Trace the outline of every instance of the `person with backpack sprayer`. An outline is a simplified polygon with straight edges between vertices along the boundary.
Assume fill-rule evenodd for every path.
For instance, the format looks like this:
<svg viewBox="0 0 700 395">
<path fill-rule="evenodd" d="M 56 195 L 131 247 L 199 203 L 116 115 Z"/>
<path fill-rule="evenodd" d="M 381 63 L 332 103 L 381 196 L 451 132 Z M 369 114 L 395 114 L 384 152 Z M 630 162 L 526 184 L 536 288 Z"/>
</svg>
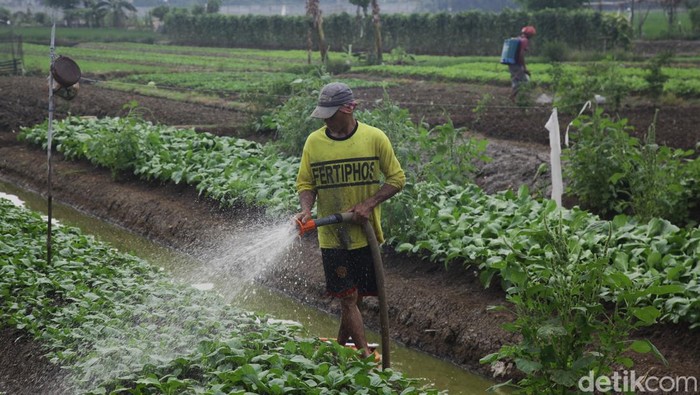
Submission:
<svg viewBox="0 0 700 395">
<path fill-rule="evenodd" d="M 325 85 L 320 92 L 317 105 L 310 117 L 324 119 L 325 126 L 311 133 L 305 142 L 296 183 L 302 211 L 294 216 L 301 230 L 307 223 L 313 223 L 312 208 L 317 203 L 317 217 L 327 217 L 337 213 L 350 213 L 351 219 L 328 224 L 317 229 L 328 294 L 341 300 L 341 320 L 337 338 L 339 344 L 344 345 L 351 339 L 365 358 L 371 355 L 365 336 L 363 319 L 358 305 L 364 296 L 378 296 L 378 288 L 371 245 L 382 243 L 384 239 L 380 221 L 380 204 L 400 191 L 405 186 L 405 175 L 388 138 L 381 130 L 358 121 L 353 117 L 356 103 L 351 89 L 344 83 L 335 82 Z M 368 241 L 368 234 L 372 234 L 376 240 Z M 372 232 L 365 231 L 370 224 Z"/>
<path fill-rule="evenodd" d="M 529 48 L 529 40 L 536 35 L 536 28 L 529 25 L 522 28 L 519 37 L 505 40 L 502 56 L 501 63 L 508 65 L 511 77 L 511 83 L 512 91 L 510 96 L 513 101 L 516 99 L 519 89 L 524 83 L 528 83 L 530 79 L 530 72 L 527 68 L 525 58 L 525 54 Z"/>
</svg>

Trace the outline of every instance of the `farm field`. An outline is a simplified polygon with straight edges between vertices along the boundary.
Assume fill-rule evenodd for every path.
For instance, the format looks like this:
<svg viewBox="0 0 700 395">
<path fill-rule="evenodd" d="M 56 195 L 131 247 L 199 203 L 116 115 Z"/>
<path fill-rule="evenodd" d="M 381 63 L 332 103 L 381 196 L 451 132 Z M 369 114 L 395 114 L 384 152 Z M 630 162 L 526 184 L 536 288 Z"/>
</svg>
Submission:
<svg viewBox="0 0 700 395">
<path fill-rule="evenodd" d="M 403 108 L 408 108 L 414 118 L 435 125 L 450 119 L 457 127 L 467 127 L 471 134 L 490 140 L 487 152 L 494 161 L 483 164 L 476 183 L 490 193 L 523 185 L 534 187 L 538 167 L 549 160 L 547 134 L 543 126 L 549 117 L 550 109 L 547 105 L 520 108 L 507 101 L 509 88 L 502 83 L 508 72 L 501 68 L 502 75 L 492 82 L 458 81 L 380 74 L 363 69 L 334 77 L 350 82 L 362 104 L 370 108 L 386 93 Z M 445 270 L 443 266 L 389 251 L 387 258 L 388 291 L 392 312 L 392 336 L 402 342 L 487 376 L 492 375 L 488 367 L 477 362 L 514 338 L 500 327 L 511 318 L 505 313 L 488 312 L 486 307 L 504 302 L 504 292 L 496 288 L 483 289 L 474 270 L 465 271 L 455 264 Z M 55 198 L 176 248 L 205 244 L 209 237 L 208 231 L 255 213 L 239 209 L 220 210 L 214 202 L 198 198 L 194 188 L 157 182 L 144 182 L 128 177 L 113 181 L 108 171 L 88 163 L 63 161 L 59 157 L 56 162 Z M 244 106 L 226 106 L 227 101 L 242 102 L 241 92 L 247 88 L 239 86 L 226 87 L 227 93 L 201 100 L 180 101 L 138 90 L 133 86 L 148 84 L 137 76 L 130 76 L 126 88 L 99 82 L 83 85 L 79 96 L 73 102 L 59 102 L 57 117 L 62 118 L 68 114 L 100 117 L 125 115 L 128 110 L 124 105 L 135 100 L 145 119 L 167 125 L 190 126 L 224 136 L 249 136 L 243 127 L 249 116 Z M 42 122 L 46 116 L 45 80 L 41 77 L 2 77 L 0 81 L 0 177 L 31 189 L 44 190 L 45 151 L 16 141 L 16 130 Z M 651 339 L 670 362 L 666 368 L 648 356 L 640 357 L 638 371 L 653 369 L 659 377 L 663 373 L 700 377 L 700 361 L 694 351 L 700 348 L 698 333 L 682 323 L 652 326 L 633 335 Z M 312 241 L 307 241 L 305 259 L 294 260 L 271 273 L 262 283 L 336 315 L 338 307 L 322 297 L 320 263 Z M 691 148 L 700 140 L 700 106 L 690 101 L 681 105 L 662 106 L 657 123 L 657 141 L 674 147 Z M 48 362 L 39 357 L 35 344 L 22 342 L 16 353 L 0 359 L 0 366 L 10 366 L 12 358 L 25 355 L 27 364 L 5 372 L 6 377 L 28 377 L 11 383 L 16 388 L 35 388 L 40 393 L 42 383 L 26 372 L 45 371 Z M 642 134 L 654 116 L 652 104 L 636 102 L 618 110 Z M 15 330 L 2 330 L 2 349 L 9 349 L 18 335 Z M 87 78 L 123 77 L 124 71 L 91 74 L 85 66 Z M 368 304 L 368 324 L 377 328 L 376 306 Z M 474 112 L 487 93 L 494 98 L 483 112 Z M 192 82 L 188 89 L 210 94 L 213 88 Z M 270 67 L 271 61 L 263 61 L 261 66 L 248 62 L 251 67 Z M 565 126 L 572 118 L 564 114 L 559 123 Z M 206 66 L 183 62 L 182 68 Z M 222 66 L 214 66 L 214 72 L 223 73 Z M 169 84 L 164 80 L 155 82 L 156 86 Z M 497 379 L 511 378 L 512 371 Z M 264 141 L 271 136 L 254 136 Z M 185 212 L 188 220 L 180 219 Z"/>
</svg>

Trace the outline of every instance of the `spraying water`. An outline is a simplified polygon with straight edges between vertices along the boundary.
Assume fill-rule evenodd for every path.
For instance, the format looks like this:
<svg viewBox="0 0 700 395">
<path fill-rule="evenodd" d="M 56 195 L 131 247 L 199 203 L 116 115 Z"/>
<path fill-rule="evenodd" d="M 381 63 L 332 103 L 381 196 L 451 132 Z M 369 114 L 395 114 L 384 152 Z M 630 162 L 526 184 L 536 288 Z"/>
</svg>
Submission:
<svg viewBox="0 0 700 395">
<path fill-rule="evenodd" d="M 208 251 L 201 253 L 199 260 L 205 263 L 186 276 L 194 287 L 203 290 L 208 290 L 215 287 L 213 283 L 219 284 L 227 295 L 234 296 L 239 294 L 258 277 L 264 275 L 267 270 L 284 261 L 298 237 L 298 232 L 293 224 L 289 221 L 263 225 L 223 237 L 216 246 Z"/>
</svg>

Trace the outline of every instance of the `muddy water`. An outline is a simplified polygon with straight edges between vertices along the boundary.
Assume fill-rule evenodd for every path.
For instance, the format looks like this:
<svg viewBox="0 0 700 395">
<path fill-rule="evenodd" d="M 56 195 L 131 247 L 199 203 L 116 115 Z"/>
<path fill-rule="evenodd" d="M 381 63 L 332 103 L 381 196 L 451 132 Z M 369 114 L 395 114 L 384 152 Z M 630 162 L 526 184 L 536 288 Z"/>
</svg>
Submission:
<svg viewBox="0 0 700 395">
<path fill-rule="evenodd" d="M 185 278 L 186 268 L 203 264 L 189 257 L 157 244 L 121 228 L 81 213 L 74 209 L 54 202 L 53 216 L 63 224 L 81 228 L 83 232 L 94 235 L 122 251 L 131 253 L 167 270 L 176 277 Z M 270 315 L 278 319 L 300 322 L 308 336 L 331 336 L 337 332 L 338 322 L 336 317 L 303 305 L 289 298 L 264 288 L 248 285 L 244 291 L 227 292 L 226 282 L 211 278 L 205 282 L 199 281 L 192 285 L 202 289 L 214 289 L 230 299 L 231 303 L 242 307 L 247 310 Z M 480 394 L 495 383 L 465 371 L 449 363 L 394 343 L 392 347 L 392 367 L 410 377 L 422 377 L 428 383 L 442 390 L 448 390 L 450 394 Z M 0 181 L 0 192 L 15 196 L 24 202 L 25 206 L 35 211 L 46 213 L 46 200 L 40 196 Z M 370 342 L 380 343 L 380 337 L 378 333 L 369 332 L 367 335 Z"/>
</svg>

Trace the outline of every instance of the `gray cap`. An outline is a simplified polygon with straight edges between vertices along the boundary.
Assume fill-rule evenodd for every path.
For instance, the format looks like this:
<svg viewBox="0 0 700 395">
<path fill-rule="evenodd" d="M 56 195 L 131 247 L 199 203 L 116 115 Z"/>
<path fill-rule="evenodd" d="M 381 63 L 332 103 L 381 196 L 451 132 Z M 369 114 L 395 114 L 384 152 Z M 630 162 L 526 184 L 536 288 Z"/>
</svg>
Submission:
<svg viewBox="0 0 700 395">
<path fill-rule="evenodd" d="M 332 117 L 341 106 L 353 102 L 354 98 L 352 91 L 348 85 L 338 82 L 333 82 L 324 86 L 320 92 L 317 106 L 310 116 L 314 118 L 326 119 Z"/>
</svg>

